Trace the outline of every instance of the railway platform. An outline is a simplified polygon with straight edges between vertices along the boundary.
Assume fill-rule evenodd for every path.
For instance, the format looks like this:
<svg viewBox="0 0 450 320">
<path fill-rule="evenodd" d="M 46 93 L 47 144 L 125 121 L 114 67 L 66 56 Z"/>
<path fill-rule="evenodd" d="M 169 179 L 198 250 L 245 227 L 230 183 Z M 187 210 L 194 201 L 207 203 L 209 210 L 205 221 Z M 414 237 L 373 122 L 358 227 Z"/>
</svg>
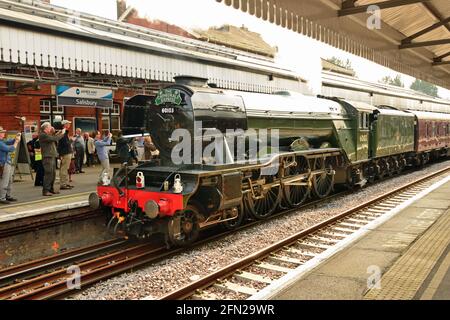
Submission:
<svg viewBox="0 0 450 320">
<path fill-rule="evenodd" d="M 70 183 L 76 187 L 70 190 L 60 190 L 60 193 L 49 197 L 42 196 L 42 187 L 35 186 L 29 175 L 25 176 L 19 181 L 15 181 L 13 185 L 13 196 L 19 199 L 15 202 L 8 205 L 0 205 L 0 224 L 9 221 L 25 218 L 87 206 L 89 193 L 95 191 L 99 173 L 102 169 L 98 164 L 94 167 L 84 168 L 85 173 L 72 175 L 73 182 Z M 59 188 L 59 177 L 55 183 L 55 188 Z"/>
<path fill-rule="evenodd" d="M 101 167 L 97 165 L 94 167 L 84 168 L 85 173 L 73 175 L 71 184 L 75 186 L 72 190 L 60 190 L 60 193 L 49 197 L 42 196 L 42 187 L 35 187 L 29 175 L 23 175 L 21 180 L 14 182 L 12 195 L 19 200 L 7 205 L 0 205 L 0 267 L 5 266 L 19 264 L 24 262 L 60 252 L 88 245 L 96 241 L 103 241 L 115 238 L 105 230 L 105 217 L 99 211 L 91 210 L 88 204 L 88 194 L 95 191 Z M 55 183 L 55 190 L 59 185 L 58 177 Z"/>
<path fill-rule="evenodd" d="M 398 213 L 393 217 L 382 224 L 368 231 L 364 236 L 319 265 L 314 269 L 291 282 L 286 286 L 275 291 L 269 298 L 274 300 L 285 299 L 357 299 L 408 300 L 415 299 L 438 300 L 450 300 L 450 182 L 447 182 Z"/>
</svg>

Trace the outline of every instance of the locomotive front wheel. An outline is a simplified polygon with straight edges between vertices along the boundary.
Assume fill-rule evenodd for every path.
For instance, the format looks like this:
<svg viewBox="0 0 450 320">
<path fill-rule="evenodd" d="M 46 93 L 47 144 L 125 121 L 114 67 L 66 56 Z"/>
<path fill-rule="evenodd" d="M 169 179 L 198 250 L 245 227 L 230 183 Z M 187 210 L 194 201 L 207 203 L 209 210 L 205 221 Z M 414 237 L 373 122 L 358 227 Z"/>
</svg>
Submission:
<svg viewBox="0 0 450 320">
<path fill-rule="evenodd" d="M 169 239 L 173 245 L 182 247 L 187 246 L 191 244 L 197 240 L 199 233 L 199 219 L 200 213 L 198 207 L 189 203 L 184 211 L 171 217 L 168 223 L 168 235 Z"/>
<path fill-rule="evenodd" d="M 329 195 L 332 190 L 334 182 L 334 174 L 330 172 L 332 172 L 333 168 L 331 164 L 331 160 L 322 158 L 316 158 L 314 162 L 314 170 L 324 170 L 324 172 L 313 177 L 313 186 L 314 194 L 319 198 L 323 198 Z"/>
<path fill-rule="evenodd" d="M 298 206 L 304 202 L 308 197 L 310 193 L 310 187 L 307 185 L 285 185 L 283 189 L 284 195 L 284 200 L 289 207 L 294 207 Z M 309 171 L 309 163 L 306 159 L 302 157 L 298 157 L 296 160 L 298 164 L 294 167 L 289 167 L 285 169 L 285 177 L 295 176 Z"/>
<path fill-rule="evenodd" d="M 262 198 L 254 199 L 252 193 L 248 192 L 245 197 L 245 207 L 247 212 L 254 218 L 258 220 L 266 219 L 268 217 L 276 210 L 281 199 L 281 190 L 280 186 L 275 186 L 266 191 Z"/>
</svg>

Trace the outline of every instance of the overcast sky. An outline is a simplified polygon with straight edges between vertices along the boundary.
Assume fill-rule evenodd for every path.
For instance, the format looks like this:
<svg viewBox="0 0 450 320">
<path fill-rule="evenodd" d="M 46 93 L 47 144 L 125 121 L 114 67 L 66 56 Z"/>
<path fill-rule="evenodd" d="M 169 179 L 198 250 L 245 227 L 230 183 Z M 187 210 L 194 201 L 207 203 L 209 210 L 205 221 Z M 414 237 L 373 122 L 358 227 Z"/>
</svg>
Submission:
<svg viewBox="0 0 450 320">
<path fill-rule="evenodd" d="M 334 48 L 330 46 L 272 24 L 212 0 L 128 0 L 127 3 L 137 9 L 141 16 L 146 16 L 151 19 L 157 19 L 189 29 L 199 28 L 206 29 L 211 26 L 219 26 L 225 24 L 230 24 L 238 26 L 244 25 L 252 31 L 260 33 L 266 42 L 273 46 L 277 46 L 279 50 L 276 59 L 277 63 L 297 72 L 309 81 L 314 92 L 319 94 L 320 86 L 320 72 L 321 68 L 320 57 L 325 58 L 336 56 L 343 60 L 350 59 L 353 67 L 360 79 L 377 82 L 386 75 L 394 76 L 398 73 L 364 59 Z M 111 19 L 116 19 L 116 0 L 51 0 L 52 4 L 101 16 Z M 412 77 L 402 74 L 402 78 L 406 88 L 414 81 Z M 450 100 L 450 91 L 439 87 L 439 95 Z"/>
</svg>

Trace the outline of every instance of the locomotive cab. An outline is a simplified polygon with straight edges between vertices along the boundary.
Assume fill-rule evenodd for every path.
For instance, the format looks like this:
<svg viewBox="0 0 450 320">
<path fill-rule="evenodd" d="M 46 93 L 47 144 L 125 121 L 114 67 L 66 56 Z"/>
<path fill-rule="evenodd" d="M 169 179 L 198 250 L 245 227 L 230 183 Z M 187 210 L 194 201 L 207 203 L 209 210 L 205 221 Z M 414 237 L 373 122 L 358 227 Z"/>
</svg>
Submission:
<svg viewBox="0 0 450 320">
<path fill-rule="evenodd" d="M 148 129 L 147 123 L 149 114 L 149 109 L 152 103 L 154 97 L 147 95 L 136 95 L 131 98 L 125 102 L 123 114 L 122 125 L 122 132 L 124 136 L 140 136 L 144 135 L 149 134 Z"/>
</svg>

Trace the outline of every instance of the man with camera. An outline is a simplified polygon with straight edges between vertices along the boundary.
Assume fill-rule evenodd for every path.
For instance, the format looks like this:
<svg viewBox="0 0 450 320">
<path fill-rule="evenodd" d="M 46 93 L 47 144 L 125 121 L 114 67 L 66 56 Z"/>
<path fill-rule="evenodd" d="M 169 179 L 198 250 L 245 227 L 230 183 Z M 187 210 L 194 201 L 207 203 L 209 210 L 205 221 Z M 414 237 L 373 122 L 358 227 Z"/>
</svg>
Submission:
<svg viewBox="0 0 450 320">
<path fill-rule="evenodd" d="M 42 161 L 44 169 L 43 196 L 51 196 L 54 194 L 60 193 L 54 190 L 54 183 L 56 175 L 56 160 L 58 156 L 56 145 L 59 140 L 63 138 L 66 131 L 65 127 L 60 131 L 53 133 L 54 129 L 49 122 L 44 122 L 41 126 L 41 131 L 39 135 L 39 138 L 43 160 Z"/>
<path fill-rule="evenodd" d="M 61 139 L 59 140 L 57 148 L 61 161 L 60 168 L 60 190 L 68 190 L 74 187 L 68 184 L 69 178 L 68 171 L 71 161 L 73 154 L 72 142 L 69 137 L 69 131 L 71 124 L 71 122 L 67 120 L 62 120 L 61 124 L 66 131 Z"/>
<path fill-rule="evenodd" d="M 21 133 L 17 133 L 15 139 L 4 140 L 6 132 L 1 126 L 0 129 L 0 204 L 8 204 L 12 201 L 18 201 L 11 196 L 11 192 L 13 180 L 13 175 L 14 169 L 12 165 L 10 153 L 15 151 L 18 144 L 19 144 L 21 137 Z"/>
</svg>

